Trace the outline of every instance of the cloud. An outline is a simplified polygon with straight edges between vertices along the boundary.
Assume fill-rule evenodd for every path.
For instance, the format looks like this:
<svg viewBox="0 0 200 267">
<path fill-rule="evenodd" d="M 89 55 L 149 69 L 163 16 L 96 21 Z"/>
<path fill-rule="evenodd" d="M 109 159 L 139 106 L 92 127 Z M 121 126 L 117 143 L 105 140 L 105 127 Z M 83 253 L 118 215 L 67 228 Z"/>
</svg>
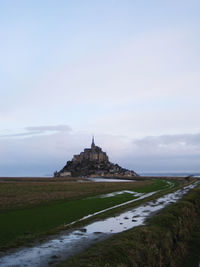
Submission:
<svg viewBox="0 0 200 267">
<path fill-rule="evenodd" d="M 31 132 L 25 132 L 21 133 L 11 134 L 0 135 L 0 138 L 9 138 L 22 137 L 26 137 L 35 135 L 40 134 L 41 134 L 41 131 L 33 131 Z"/>
<path fill-rule="evenodd" d="M 24 129 L 26 132 L 17 133 L 9 134 L 0 135 L 0 138 L 11 138 L 24 137 L 28 137 L 36 135 L 39 135 L 52 134 L 56 132 L 70 132 L 71 130 L 71 128 L 67 125 L 52 125 L 54 126 L 48 125 L 50 126 L 39 126 L 27 127 Z"/>
<path fill-rule="evenodd" d="M 153 136 L 149 136 L 142 139 L 137 139 L 132 142 L 133 148 L 138 152 L 136 153 L 142 154 L 157 155 L 155 154 L 164 155 L 180 155 L 200 155 L 200 134 L 182 134 L 180 135 L 171 135 Z"/>
<path fill-rule="evenodd" d="M 148 136 L 144 138 L 139 139 L 135 139 L 130 142 L 129 150 L 125 153 L 117 156 L 119 161 L 127 167 L 137 170 L 139 172 L 195 172 L 200 172 L 200 168 L 199 164 L 200 160 L 200 133 L 196 134 L 190 134 L 172 135 L 152 136 Z"/>
<path fill-rule="evenodd" d="M 38 126 L 30 127 L 26 127 L 26 130 L 31 131 L 39 131 L 43 132 L 50 131 L 71 131 L 71 128 L 67 125 L 56 125 L 51 126 Z"/>
</svg>

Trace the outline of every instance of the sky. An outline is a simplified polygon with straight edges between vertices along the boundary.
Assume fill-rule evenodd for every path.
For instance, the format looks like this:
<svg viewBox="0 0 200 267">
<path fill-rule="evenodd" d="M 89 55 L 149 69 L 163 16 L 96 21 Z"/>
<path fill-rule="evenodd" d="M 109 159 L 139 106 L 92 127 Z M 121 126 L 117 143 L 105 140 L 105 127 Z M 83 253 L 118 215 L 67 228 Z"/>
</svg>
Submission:
<svg viewBox="0 0 200 267">
<path fill-rule="evenodd" d="M 59 0 L 55 1 L 51 0 L 0 0 L 0 161 L 0 176 L 37 176 L 50 175 L 56 170 L 60 170 L 68 160 L 91 144 L 92 135 L 94 135 L 96 144 L 108 154 L 110 161 L 140 173 L 147 172 L 200 172 L 200 52 L 200 0 L 170 0 L 166 1 L 154 0 L 77 0 L 73 1 Z"/>
</svg>

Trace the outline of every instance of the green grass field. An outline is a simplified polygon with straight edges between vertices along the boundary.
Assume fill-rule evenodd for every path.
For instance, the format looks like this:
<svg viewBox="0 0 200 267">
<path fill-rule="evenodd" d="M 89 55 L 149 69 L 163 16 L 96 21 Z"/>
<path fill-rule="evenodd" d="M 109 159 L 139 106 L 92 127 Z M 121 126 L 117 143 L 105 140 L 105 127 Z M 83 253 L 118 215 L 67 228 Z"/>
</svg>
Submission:
<svg viewBox="0 0 200 267">
<path fill-rule="evenodd" d="M 172 185 L 173 187 L 179 185 L 179 181 L 175 180 L 171 181 L 167 183 L 166 180 L 158 179 L 154 179 L 152 184 L 147 185 L 140 188 L 136 189 L 137 192 L 142 193 L 147 193 L 160 190 L 166 189 L 171 187 Z"/>
</svg>

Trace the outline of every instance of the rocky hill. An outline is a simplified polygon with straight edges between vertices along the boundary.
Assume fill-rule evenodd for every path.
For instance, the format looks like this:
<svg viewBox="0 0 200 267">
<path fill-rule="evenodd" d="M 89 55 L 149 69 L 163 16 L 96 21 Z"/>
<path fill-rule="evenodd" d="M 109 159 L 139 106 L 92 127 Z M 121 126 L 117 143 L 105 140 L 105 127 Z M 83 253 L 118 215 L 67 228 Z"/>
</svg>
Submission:
<svg viewBox="0 0 200 267">
<path fill-rule="evenodd" d="M 108 157 L 106 153 L 102 151 L 101 147 L 96 146 L 94 142 L 94 138 L 93 138 L 91 146 L 91 148 L 86 148 L 83 153 L 82 151 L 79 155 L 74 155 L 73 159 L 72 160 L 67 162 L 65 166 L 58 172 L 54 172 L 54 176 L 58 177 L 63 176 L 82 176 L 93 177 L 97 176 L 110 177 L 116 176 L 114 177 L 120 177 L 124 176 L 129 177 L 139 176 L 133 171 L 131 171 L 121 167 L 117 164 L 114 164 L 110 162 Z"/>
</svg>

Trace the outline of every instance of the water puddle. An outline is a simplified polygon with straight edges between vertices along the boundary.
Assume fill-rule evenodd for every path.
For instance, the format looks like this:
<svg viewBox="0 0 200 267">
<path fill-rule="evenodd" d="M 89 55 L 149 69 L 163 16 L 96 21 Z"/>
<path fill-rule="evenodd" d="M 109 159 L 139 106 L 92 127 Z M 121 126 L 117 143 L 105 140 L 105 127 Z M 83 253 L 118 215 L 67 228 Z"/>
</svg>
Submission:
<svg viewBox="0 0 200 267">
<path fill-rule="evenodd" d="M 129 179 L 131 180 L 125 179 L 121 179 L 107 178 L 103 178 L 97 177 L 99 178 L 87 178 L 87 180 L 94 182 L 136 182 L 136 180 L 135 180 Z"/>
<path fill-rule="evenodd" d="M 118 233 L 140 225 L 144 224 L 145 220 L 154 213 L 160 210 L 169 204 L 173 203 L 182 198 L 183 195 L 196 186 L 199 182 L 193 184 L 180 189 L 173 193 L 168 194 L 155 200 L 136 207 L 124 212 L 119 215 L 109 218 L 105 220 L 101 220 L 88 224 L 84 228 L 75 230 L 72 232 L 67 231 L 48 241 L 28 248 L 22 248 L 15 252 L 4 255 L 0 258 L 0 266 L 4 267 L 29 266 L 33 267 L 38 266 L 46 267 L 47 266 L 51 266 L 67 258 L 84 250 L 93 244 L 105 239 L 114 233 Z M 129 203 L 148 196 L 153 193 L 149 193 L 141 196 L 137 199 L 129 201 Z M 117 206 L 123 205 L 121 204 Z"/>
<path fill-rule="evenodd" d="M 128 190 L 121 190 L 123 191 L 111 192 L 113 193 L 104 194 L 100 195 L 100 198 L 105 198 L 112 197 L 118 195 L 124 194 L 125 193 L 133 195 L 135 197 L 139 197 L 143 195 L 144 195 L 144 193 L 140 193 Z"/>
<path fill-rule="evenodd" d="M 174 187 L 174 183 L 171 182 L 171 181 L 167 181 L 165 182 L 169 185 L 169 189 L 173 187 Z"/>
</svg>

